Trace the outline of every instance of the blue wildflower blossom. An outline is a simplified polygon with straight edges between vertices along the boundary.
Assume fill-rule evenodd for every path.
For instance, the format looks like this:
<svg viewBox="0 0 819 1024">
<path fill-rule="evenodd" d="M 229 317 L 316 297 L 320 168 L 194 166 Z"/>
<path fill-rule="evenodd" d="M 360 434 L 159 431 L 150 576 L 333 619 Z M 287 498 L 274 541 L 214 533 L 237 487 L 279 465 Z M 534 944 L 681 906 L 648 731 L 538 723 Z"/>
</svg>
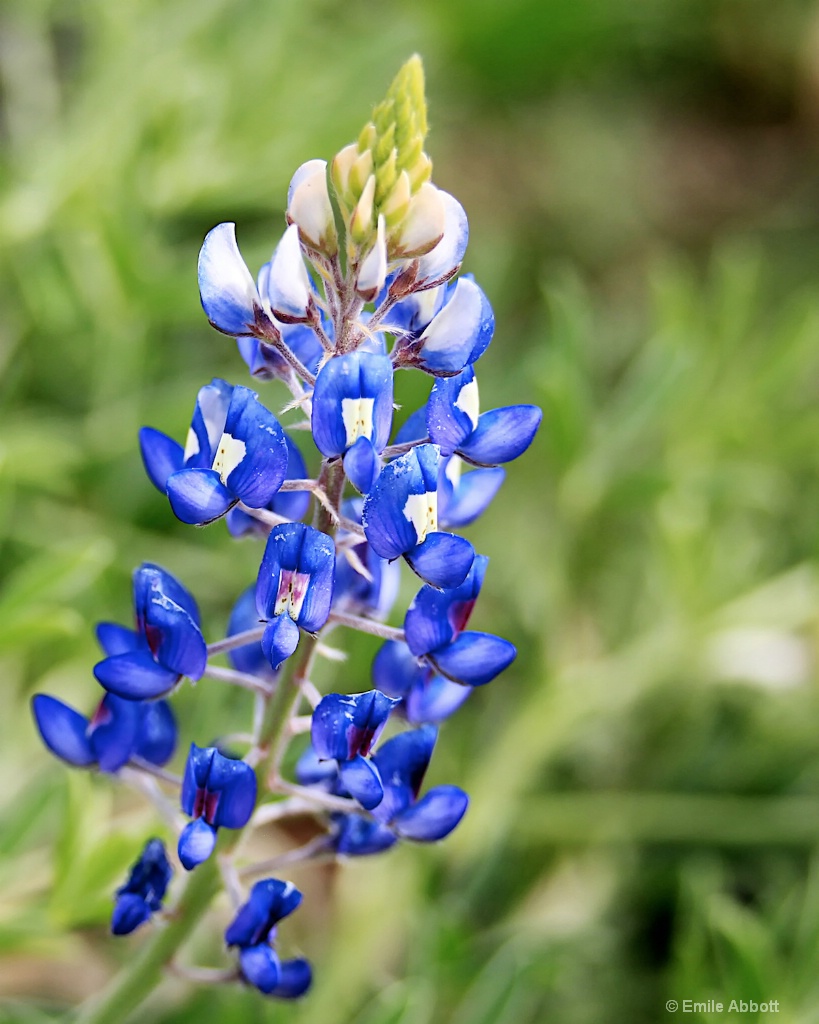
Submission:
<svg viewBox="0 0 819 1024">
<path fill-rule="evenodd" d="M 380 557 L 391 560 L 403 555 L 414 572 L 432 586 L 448 588 L 457 586 L 464 580 L 475 555 L 472 546 L 465 538 L 438 531 L 438 473 L 440 454 L 437 445 L 423 444 L 398 457 L 384 468 L 364 502 L 362 520 L 368 542 Z"/>
<path fill-rule="evenodd" d="M 145 563 L 133 574 L 134 603 L 137 627 L 135 631 L 112 623 L 101 623 L 97 628 L 97 637 L 108 656 L 94 666 L 94 676 L 107 691 L 130 700 L 144 700 L 159 697 L 173 689 L 183 676 L 197 681 L 202 675 L 207 663 L 207 648 L 201 632 L 198 608 L 192 596 L 170 573 L 156 565 Z"/>
<path fill-rule="evenodd" d="M 455 682 L 471 686 L 485 685 L 501 673 L 516 657 L 516 648 L 508 641 L 492 634 L 465 630 L 480 591 L 488 562 L 487 557 L 478 555 L 465 580 L 459 587 L 443 592 L 429 586 L 422 587 L 413 600 L 406 614 L 404 625 L 407 645 L 414 656 L 424 658 L 437 673 Z"/>
<path fill-rule="evenodd" d="M 210 857 L 215 845 L 219 826 L 234 829 L 243 828 L 250 819 L 256 802 L 257 784 L 254 771 L 246 762 L 226 757 L 214 747 L 204 748 L 191 744 L 181 790 L 181 806 L 183 811 L 194 819 L 183 829 L 178 841 L 178 855 L 184 867 L 189 871 Z"/>
<path fill-rule="evenodd" d="M 534 405 L 518 405 L 501 408 L 479 415 L 478 383 L 471 365 L 455 376 L 436 380 L 427 403 L 427 431 L 431 441 L 439 445 L 443 456 L 457 455 L 476 466 L 491 467 L 516 459 L 529 447 L 542 420 L 542 411 Z"/>
<path fill-rule="evenodd" d="M 291 883 L 270 878 L 257 882 L 251 890 L 248 901 L 241 906 L 225 933 L 225 944 L 239 949 L 239 966 L 243 978 L 265 994 L 281 998 L 297 998 L 306 992 L 313 980 L 309 962 L 301 958 L 287 961 L 281 961 L 272 945 L 276 935 L 276 925 L 298 908 L 302 899 L 302 893 Z"/>
<path fill-rule="evenodd" d="M 294 521 L 302 520 L 308 511 L 311 498 L 310 491 L 279 491 L 265 507 L 265 509 L 283 518 Z M 225 522 L 231 535 L 237 538 L 250 535 L 266 537 L 270 529 L 258 519 L 237 507 L 233 507 L 226 513 Z M 288 457 L 285 481 L 307 479 L 307 468 L 303 457 L 299 449 L 289 436 L 285 435 Z"/>
<path fill-rule="evenodd" d="M 391 712 L 398 702 L 376 689 L 363 693 L 347 695 L 329 694 L 323 697 L 313 712 L 311 731 L 312 747 L 320 760 L 333 760 L 337 763 L 340 782 L 351 796 L 366 809 L 373 809 L 383 797 L 382 783 L 377 771 L 367 757 L 383 730 Z"/>
<path fill-rule="evenodd" d="M 153 837 L 147 842 L 138 860 L 132 865 L 127 882 L 117 890 L 111 922 L 111 930 L 114 935 L 124 935 L 132 932 L 160 910 L 173 870 L 168 860 L 163 842 Z"/>
<path fill-rule="evenodd" d="M 331 608 L 335 569 L 335 546 L 329 536 L 309 526 L 298 523 L 289 523 L 274 528 L 269 535 L 258 576 L 256 591 L 257 610 L 261 619 L 269 621 L 261 644 L 274 670 L 294 652 L 298 644 L 300 627 L 309 633 L 315 633 L 325 624 Z"/>
<path fill-rule="evenodd" d="M 449 717 L 465 702 L 471 691 L 470 687 L 449 680 L 440 675 L 425 661 L 414 656 L 405 642 L 394 640 L 387 640 L 378 651 L 372 663 L 372 681 L 376 687 L 388 696 L 401 700 L 400 710 L 411 724 L 437 723 Z"/>
<path fill-rule="evenodd" d="M 88 718 L 58 699 L 42 693 L 32 697 L 32 711 L 41 737 L 50 751 L 68 764 L 80 767 L 98 767 L 102 772 L 115 773 L 135 756 L 157 766 L 165 765 L 172 756 L 176 745 L 177 729 L 172 711 L 166 701 L 143 702 L 123 699 L 109 692 L 103 698 L 93 715 Z"/>
<path fill-rule="evenodd" d="M 392 365 L 388 356 L 365 352 L 356 352 L 328 359 L 317 376 L 312 399 L 312 433 L 317 448 L 328 458 L 343 457 L 345 472 L 355 487 L 363 493 L 368 492 L 379 470 L 379 455 L 388 442 L 392 423 L 393 401 L 393 374 Z"/>
<path fill-rule="evenodd" d="M 238 351 L 254 378 L 265 381 L 276 379 L 293 382 L 296 378 L 293 369 L 280 350 L 262 339 L 248 336 L 236 337 Z M 305 324 L 281 324 L 274 317 L 274 322 L 284 344 L 311 374 L 317 372 L 323 353 L 323 349 L 313 330 Z M 322 326 L 326 333 L 332 336 L 332 327 L 330 323 L 322 319 Z M 268 268 L 267 264 L 262 269 L 262 273 Z"/>
<path fill-rule="evenodd" d="M 259 401 L 255 392 L 240 386 L 234 387 L 219 378 L 200 389 L 185 448 L 153 427 L 140 430 L 140 446 L 147 473 L 156 487 L 168 496 L 174 513 L 183 523 L 204 525 L 222 516 L 240 501 L 253 508 L 264 508 L 272 501 L 286 476 L 289 454 L 283 431 L 277 420 Z"/>
</svg>

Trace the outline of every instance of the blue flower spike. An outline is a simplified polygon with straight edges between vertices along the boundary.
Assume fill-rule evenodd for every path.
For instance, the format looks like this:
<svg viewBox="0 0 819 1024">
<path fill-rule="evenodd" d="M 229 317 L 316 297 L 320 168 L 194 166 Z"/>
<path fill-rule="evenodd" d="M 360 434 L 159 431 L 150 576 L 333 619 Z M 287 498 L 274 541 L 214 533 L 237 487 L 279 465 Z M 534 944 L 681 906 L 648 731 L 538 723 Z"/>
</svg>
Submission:
<svg viewBox="0 0 819 1024">
<path fill-rule="evenodd" d="M 399 702 L 376 689 L 362 693 L 349 695 L 331 694 L 324 696 L 315 709 L 312 716 L 311 737 L 313 749 L 320 760 L 333 760 L 337 762 L 340 781 L 352 797 L 369 811 L 381 801 L 383 794 L 382 783 L 377 771 L 367 757 L 383 730 L 392 710 Z"/>
<path fill-rule="evenodd" d="M 226 757 L 214 747 L 201 748 L 192 743 L 186 765 L 181 794 L 182 811 L 194 819 L 183 829 L 178 841 L 178 855 L 186 870 L 190 870 L 209 858 L 215 847 L 218 827 L 241 829 L 247 824 L 255 807 L 257 788 L 256 776 L 252 768 L 246 762 Z"/>
<path fill-rule="evenodd" d="M 469 686 L 485 685 L 507 668 L 516 657 L 516 648 L 509 641 L 491 634 L 465 630 L 482 585 L 488 562 L 487 557 L 478 555 L 463 583 L 459 587 L 443 592 L 425 585 L 416 595 L 406 613 L 404 627 L 409 650 L 416 658 L 423 658 L 437 673 L 454 682 Z"/>
<path fill-rule="evenodd" d="M 112 623 L 101 623 L 97 630 L 99 641 L 109 655 L 94 667 L 94 674 L 99 683 L 111 693 L 129 700 L 151 700 L 170 692 L 184 676 L 195 681 L 202 677 L 207 661 L 207 648 L 200 629 L 198 608 L 192 596 L 170 573 L 155 564 L 144 563 L 133 575 L 134 603 L 137 629 L 132 631 Z"/>
<path fill-rule="evenodd" d="M 437 445 L 423 444 L 398 457 L 384 468 L 364 502 L 362 520 L 367 540 L 377 555 L 388 560 L 403 556 L 416 574 L 433 587 L 444 588 L 457 587 L 465 579 L 474 558 L 474 549 L 465 538 L 438 531 L 438 473 L 440 453 Z"/>
<path fill-rule="evenodd" d="M 241 906 L 225 933 L 225 944 L 239 949 L 239 966 L 243 979 L 265 994 L 280 998 L 298 998 L 309 989 L 312 979 L 310 964 L 302 958 L 282 962 L 273 947 L 278 923 L 298 908 L 303 895 L 292 883 L 270 878 L 257 882 L 251 890 L 248 901 Z"/>
<path fill-rule="evenodd" d="M 534 405 L 520 405 L 501 408 L 479 415 L 478 383 L 473 368 L 469 366 L 459 374 L 449 378 L 436 380 L 427 405 L 427 426 L 430 439 L 439 445 L 443 456 L 457 455 L 476 466 L 493 467 L 517 458 L 529 447 L 541 423 L 542 411 Z"/>
<path fill-rule="evenodd" d="M 283 430 L 277 420 L 259 401 L 255 392 L 240 386 L 235 387 L 215 378 L 210 384 L 200 389 L 192 422 L 184 450 L 169 438 L 152 428 L 143 428 L 140 432 L 141 451 L 148 475 L 157 488 L 167 493 L 174 514 L 184 523 L 203 526 L 219 518 L 240 501 L 253 508 L 264 508 L 273 500 L 286 476 L 289 454 Z"/>
<path fill-rule="evenodd" d="M 273 529 L 268 538 L 257 581 L 256 602 L 259 618 L 268 622 L 262 641 L 262 648 L 274 671 L 295 651 L 299 640 L 299 628 L 314 634 L 325 624 L 331 608 L 335 573 L 335 545 L 329 536 L 309 526 L 298 523 L 288 523 Z"/>
<path fill-rule="evenodd" d="M 378 456 L 388 442 L 392 423 L 393 403 L 393 374 L 392 365 L 388 356 L 365 352 L 357 352 L 331 358 L 321 369 L 316 380 L 312 404 L 312 434 L 317 447 L 328 458 L 344 457 L 345 471 L 356 488 L 363 493 L 369 491 L 380 467 Z"/>
<path fill-rule="evenodd" d="M 138 860 L 132 865 L 127 882 L 117 890 L 111 924 L 111 932 L 115 935 L 124 935 L 132 932 L 161 909 L 165 894 L 173 874 L 173 870 L 168 860 L 164 844 L 161 840 L 154 838 L 147 842 Z"/>
</svg>

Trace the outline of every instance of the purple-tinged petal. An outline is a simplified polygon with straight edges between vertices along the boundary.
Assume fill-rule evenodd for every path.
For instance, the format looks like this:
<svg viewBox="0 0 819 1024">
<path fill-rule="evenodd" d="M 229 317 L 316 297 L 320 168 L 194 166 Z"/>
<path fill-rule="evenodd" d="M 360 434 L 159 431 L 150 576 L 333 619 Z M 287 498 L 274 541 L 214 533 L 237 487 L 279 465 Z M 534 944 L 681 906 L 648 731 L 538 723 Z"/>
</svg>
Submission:
<svg viewBox="0 0 819 1024">
<path fill-rule="evenodd" d="M 243 761 L 226 757 L 217 751 L 212 760 L 207 783 L 208 792 L 220 794 L 213 821 L 215 827 L 225 827 L 233 829 L 243 828 L 249 820 L 255 807 L 257 792 L 257 783 L 255 774 L 250 765 Z"/>
<path fill-rule="evenodd" d="M 279 962 L 279 980 L 271 994 L 278 998 L 292 999 L 299 998 L 307 992 L 312 982 L 312 970 L 308 961 L 302 958 Z"/>
<path fill-rule="evenodd" d="M 199 254 L 198 273 L 201 304 L 210 322 L 218 331 L 235 336 L 255 333 L 256 315 L 261 312 L 261 303 L 256 287 L 237 246 L 235 234 L 235 223 L 222 223 L 214 228 L 207 234 Z"/>
<path fill-rule="evenodd" d="M 272 619 L 266 627 L 261 643 L 262 649 L 274 672 L 278 670 L 282 663 L 294 653 L 298 645 L 300 635 L 298 625 L 286 614 L 281 614 Z"/>
<path fill-rule="evenodd" d="M 187 758 L 180 796 L 181 809 L 189 816 L 193 816 L 196 803 L 197 791 L 206 788 L 209 775 L 214 756 L 217 752 L 215 747 L 201 748 L 192 742 Z"/>
<path fill-rule="evenodd" d="M 225 943 L 229 946 L 250 947 L 266 941 L 271 931 L 277 923 L 295 911 L 302 901 L 302 893 L 290 882 L 270 878 L 259 881 L 252 887 L 248 900 L 240 908 L 225 933 Z"/>
<path fill-rule="evenodd" d="M 141 715 L 134 753 L 142 759 L 158 766 L 164 766 L 171 758 L 176 748 L 177 734 L 177 726 L 171 707 L 167 702 L 160 700 L 141 705 Z"/>
<path fill-rule="evenodd" d="M 207 663 L 207 648 L 200 630 L 188 614 L 168 596 L 159 592 L 154 594 L 147 607 L 145 620 L 147 640 L 154 658 L 158 664 L 180 676 L 184 675 L 194 680 L 201 678 Z"/>
<path fill-rule="evenodd" d="M 254 392 L 242 387 L 235 387 L 223 432 L 217 447 L 213 467 L 228 490 L 252 508 L 264 508 L 277 493 L 286 475 L 288 460 L 288 452 L 283 430 L 277 419 L 258 400 Z"/>
<path fill-rule="evenodd" d="M 453 456 L 445 464 L 439 478 L 439 520 L 442 527 L 456 529 L 470 524 L 486 510 L 498 491 L 505 478 L 505 471 L 501 468 L 477 469 L 464 474 L 460 473 L 461 459 L 457 456 Z"/>
<path fill-rule="evenodd" d="M 345 454 L 343 460 L 344 470 L 349 480 L 360 493 L 365 494 L 369 492 L 377 476 L 379 468 L 379 460 L 372 443 L 368 438 L 359 437 Z"/>
<path fill-rule="evenodd" d="M 299 241 L 299 229 L 295 223 L 288 227 L 271 258 L 268 282 L 268 296 L 274 315 L 285 323 L 299 322 L 308 319 L 312 298 L 309 278 L 304 262 Z"/>
<path fill-rule="evenodd" d="M 439 445 L 443 457 L 449 456 L 475 431 L 479 418 L 479 397 L 477 380 L 472 367 L 468 367 L 453 377 L 436 379 L 427 404 L 427 431 L 431 441 Z"/>
<path fill-rule="evenodd" d="M 106 658 L 95 665 L 93 670 L 95 678 L 108 691 L 129 700 L 147 700 L 162 696 L 171 691 L 180 679 L 180 674 L 161 666 L 154 660 L 149 651 L 136 651 Z"/>
<path fill-rule="evenodd" d="M 437 736 L 437 729 L 429 724 L 417 729 L 401 733 L 380 746 L 373 757 L 384 787 L 383 801 L 374 809 L 374 815 L 378 821 L 388 823 L 415 801 L 431 758 Z"/>
<path fill-rule="evenodd" d="M 242 975 L 248 982 L 265 994 L 272 994 L 278 984 L 280 975 L 280 962 L 278 956 L 268 944 L 260 944 L 252 947 L 242 948 L 239 955 L 239 964 Z"/>
<path fill-rule="evenodd" d="M 542 411 L 534 405 L 519 405 L 492 410 L 480 416 L 477 427 L 470 437 L 459 446 L 458 452 L 463 458 L 474 465 L 486 467 L 508 462 L 522 455 L 531 443 L 542 419 Z"/>
<path fill-rule="evenodd" d="M 467 217 L 461 204 L 452 196 L 442 190 L 438 190 L 444 203 L 445 216 L 443 237 L 433 249 L 419 260 L 416 279 L 425 289 L 447 280 L 456 273 L 463 259 L 468 242 L 469 233 Z"/>
<path fill-rule="evenodd" d="M 87 731 L 88 740 L 101 770 L 105 772 L 114 773 L 129 761 L 136 747 L 141 713 L 141 704 L 107 693 L 90 719 Z"/>
<path fill-rule="evenodd" d="M 435 842 L 447 836 L 459 823 L 467 810 L 469 799 L 464 791 L 454 785 L 442 785 L 432 789 L 419 801 L 396 817 L 392 822 L 392 828 L 402 838 L 423 842 Z"/>
<path fill-rule="evenodd" d="M 405 616 L 404 626 L 409 648 L 415 656 L 421 656 L 449 642 L 466 627 L 482 586 L 488 564 L 488 557 L 477 555 L 466 577 L 459 586 L 442 592 L 430 586 L 422 587 L 413 599 Z"/>
<path fill-rule="evenodd" d="M 428 655 L 428 659 L 439 673 L 456 682 L 471 686 L 484 685 L 492 680 L 509 666 L 515 658 L 517 653 L 515 646 L 504 639 L 491 634 L 469 631 L 460 634 L 453 642 L 442 647 Z"/>
<path fill-rule="evenodd" d="M 88 719 L 72 708 L 61 701 L 48 695 L 38 694 L 32 698 L 32 711 L 39 731 L 44 743 L 53 754 L 71 765 L 85 767 L 95 763 L 96 758 L 86 735 Z"/>
<path fill-rule="evenodd" d="M 201 628 L 201 620 L 197 603 L 192 595 L 171 573 L 160 566 L 146 562 L 133 572 L 133 582 L 134 604 L 138 623 L 143 630 L 145 621 L 150 621 L 150 606 L 155 603 L 166 604 L 168 599 L 184 611 L 197 626 Z"/>
<path fill-rule="evenodd" d="M 329 694 L 323 697 L 313 712 L 311 734 L 312 745 L 320 758 L 347 760 L 360 754 L 366 756 L 382 732 L 389 715 L 397 702 L 376 689 L 353 695 Z"/>
<path fill-rule="evenodd" d="M 407 562 L 415 573 L 424 581 L 434 587 L 443 588 L 455 588 L 466 578 L 475 556 L 473 546 L 464 538 L 450 533 L 434 532 L 428 534 L 423 542 L 406 553 Z"/>
<path fill-rule="evenodd" d="M 439 723 L 447 718 L 460 708 L 472 691 L 470 687 L 453 682 L 438 675 L 435 675 L 428 669 L 422 680 L 414 685 L 405 699 L 404 710 L 409 724 Z"/>
<path fill-rule="evenodd" d="M 282 337 L 287 346 L 297 357 L 307 369 L 316 374 L 324 354 L 324 350 L 315 333 L 310 327 L 304 324 L 282 324 Z M 322 323 L 326 334 L 332 339 L 333 335 L 332 323 L 322 317 Z"/>
<path fill-rule="evenodd" d="M 189 871 L 205 861 L 210 857 L 214 849 L 217 837 L 215 829 L 201 818 L 197 818 L 185 827 L 180 835 L 178 843 L 178 856 L 184 868 Z"/>
<path fill-rule="evenodd" d="M 170 476 L 167 483 L 167 492 L 173 512 L 180 521 L 190 525 L 205 525 L 221 517 L 239 500 L 221 481 L 218 473 L 212 470 L 194 469 L 185 469 Z"/>
<path fill-rule="evenodd" d="M 364 856 L 380 853 L 394 845 L 397 840 L 395 834 L 386 826 L 357 814 L 346 814 L 333 817 L 337 830 L 333 844 L 338 854 L 348 856 Z"/>
<path fill-rule="evenodd" d="M 435 445 L 423 444 L 398 457 L 384 468 L 364 502 L 362 520 L 367 539 L 375 552 L 381 557 L 391 560 L 417 547 L 426 537 L 429 532 L 437 530 L 437 479 L 439 450 Z"/>
<path fill-rule="evenodd" d="M 146 643 L 145 638 L 135 631 L 114 623 L 105 622 L 97 624 L 96 631 L 97 639 L 105 654 L 111 656 L 145 648 Z"/>
<path fill-rule="evenodd" d="M 142 458 L 147 475 L 154 485 L 161 493 L 165 493 L 168 477 L 172 474 L 182 469 L 184 464 L 184 454 L 182 446 L 174 440 L 163 433 L 151 427 L 142 427 L 139 432 L 139 441 Z"/>
<path fill-rule="evenodd" d="M 274 528 L 269 535 L 258 576 L 256 593 L 257 609 L 261 618 L 284 615 L 292 618 L 308 632 L 315 632 L 325 624 L 331 606 L 335 572 L 335 546 L 329 536 L 311 527 L 297 523 L 288 523 Z"/>
<path fill-rule="evenodd" d="M 116 899 L 111 921 L 111 934 L 116 935 L 123 935 L 130 934 L 151 917 L 151 910 L 143 898 L 135 893 L 125 893 Z"/>
<path fill-rule="evenodd" d="M 378 771 L 373 764 L 360 755 L 357 755 L 349 761 L 339 761 L 339 776 L 341 783 L 350 794 L 365 810 L 370 810 L 382 801 L 383 789 Z"/>
</svg>

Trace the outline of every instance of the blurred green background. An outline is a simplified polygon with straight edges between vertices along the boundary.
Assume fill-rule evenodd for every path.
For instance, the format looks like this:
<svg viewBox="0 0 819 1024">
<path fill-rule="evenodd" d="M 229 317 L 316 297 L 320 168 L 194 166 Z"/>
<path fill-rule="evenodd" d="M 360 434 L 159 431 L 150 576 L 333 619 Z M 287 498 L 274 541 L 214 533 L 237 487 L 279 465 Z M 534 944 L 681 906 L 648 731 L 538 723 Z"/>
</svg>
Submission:
<svg viewBox="0 0 819 1024">
<path fill-rule="evenodd" d="M 40 748 L 27 711 L 30 693 L 46 689 L 87 710 L 95 703 L 93 623 L 130 620 L 130 570 L 145 558 L 166 565 L 198 595 L 210 638 L 221 636 L 232 601 L 255 576 L 257 545 L 231 543 L 221 523 L 200 532 L 180 526 L 142 472 L 135 432 L 145 422 L 183 437 L 197 388 L 214 375 L 247 382 L 232 343 L 209 328 L 199 308 L 194 265 L 202 236 L 216 222 L 234 219 L 248 264 L 258 267 L 281 234 L 287 180 L 304 159 L 331 155 L 354 137 L 403 60 L 416 49 L 426 60 L 435 182 L 461 198 L 472 223 L 467 263 L 492 299 L 499 325 L 479 368 L 484 408 L 516 401 L 541 403 L 545 425 L 488 514 L 468 534 L 492 562 L 474 623 L 517 642 L 519 661 L 443 728 L 431 780 L 463 784 L 474 800 L 462 827 L 441 847 L 406 847 L 382 858 L 291 875 L 309 894 L 282 941 L 314 959 L 317 985 L 301 1005 L 278 1005 L 236 988 L 196 990 L 172 979 L 137 1019 L 154 1024 L 536 1024 L 650 1024 L 667 1020 L 666 999 L 780 1000 L 777 1022 L 819 1022 L 819 699 L 815 664 L 819 639 L 819 4 L 812 0 L 421 0 L 413 5 L 357 0 L 5 0 L 0 8 L 0 546 L 0 662 L 4 695 L 0 734 L 0 1020 L 34 1024 L 58 1019 L 133 955 L 143 936 L 114 942 L 105 933 L 111 898 L 141 839 L 162 827 L 137 800 L 107 780 L 67 771 Z M 176 696 L 185 742 L 247 725 L 247 696 L 207 681 Z M 347 689 L 365 689 L 372 646 L 363 640 L 336 678 Z M 211 933 L 199 933 L 192 957 L 216 965 L 226 908 L 217 908 Z M 725 1013 L 689 1013 L 686 1020 L 733 1020 Z"/>
</svg>

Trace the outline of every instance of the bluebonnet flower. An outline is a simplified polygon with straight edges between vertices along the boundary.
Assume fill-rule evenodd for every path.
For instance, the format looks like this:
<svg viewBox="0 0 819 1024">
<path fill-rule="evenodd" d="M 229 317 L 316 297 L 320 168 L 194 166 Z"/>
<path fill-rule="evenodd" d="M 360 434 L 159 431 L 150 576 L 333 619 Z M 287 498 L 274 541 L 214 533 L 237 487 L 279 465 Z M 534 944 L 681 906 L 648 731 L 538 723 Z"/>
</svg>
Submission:
<svg viewBox="0 0 819 1024">
<path fill-rule="evenodd" d="M 381 734 L 392 710 L 398 702 L 376 689 L 362 693 L 348 695 L 330 694 L 323 697 L 313 712 L 311 731 L 312 746 L 319 760 L 333 760 L 337 763 L 340 782 L 351 796 L 366 809 L 372 809 L 381 801 L 383 794 L 382 784 L 377 770 L 367 756 Z"/>
<path fill-rule="evenodd" d="M 132 865 L 127 882 L 117 890 L 111 923 L 111 930 L 114 935 L 124 935 L 132 932 L 161 909 L 163 900 L 173 872 L 167 857 L 164 844 L 161 840 L 154 838 L 147 842 L 138 860 Z"/>
<path fill-rule="evenodd" d="M 518 457 L 529 447 L 542 420 L 542 411 L 534 405 L 518 405 L 496 409 L 479 415 L 478 383 L 473 368 L 469 366 L 456 376 L 436 380 L 427 403 L 427 430 L 431 441 L 439 445 L 443 456 L 457 455 L 476 466 L 487 467 L 505 463 Z"/>
<path fill-rule="evenodd" d="M 259 401 L 255 392 L 240 386 L 234 387 L 217 378 L 200 390 L 185 448 L 153 427 L 140 430 L 140 446 L 147 473 L 156 487 L 168 496 L 175 515 L 186 524 L 203 525 L 220 517 L 240 501 L 253 508 L 265 508 L 277 493 L 286 475 L 289 455 L 283 431 L 277 420 Z"/>
<path fill-rule="evenodd" d="M 393 401 L 393 366 L 387 356 L 364 352 L 356 352 L 346 355 L 336 356 L 327 361 L 317 376 L 312 399 L 312 434 L 317 447 L 327 458 L 343 457 L 345 472 L 356 488 L 363 493 L 369 491 L 379 470 L 379 455 L 388 442 L 392 423 Z"/>
<path fill-rule="evenodd" d="M 263 649 L 274 670 L 296 650 L 299 638 L 299 627 L 310 633 L 316 633 L 325 623 L 330 611 L 334 585 L 335 545 L 329 536 L 311 527 L 297 523 L 289 523 L 274 528 L 269 535 L 257 580 L 256 597 L 257 610 L 261 619 L 269 620 L 262 641 Z"/>
<path fill-rule="evenodd" d="M 307 513 L 311 498 L 310 491 L 279 491 L 265 507 L 269 511 L 283 518 L 295 521 L 301 520 Z M 238 538 L 250 535 L 267 536 L 270 528 L 254 517 L 237 507 L 233 507 L 226 513 L 225 522 L 231 535 Z M 300 450 L 286 434 L 288 457 L 285 480 L 304 480 L 307 476 L 307 468 Z"/>
<path fill-rule="evenodd" d="M 248 368 L 252 376 L 258 380 L 280 379 L 291 383 L 297 380 L 292 367 L 280 350 L 264 340 L 248 336 L 236 337 L 238 351 Z M 283 343 L 310 373 L 316 374 L 323 354 L 323 349 L 313 330 L 305 324 L 282 324 L 274 319 L 275 325 L 280 334 Z M 332 325 L 322 319 L 322 325 L 326 333 L 332 335 Z M 269 266 L 265 265 L 263 272 Z"/>
<path fill-rule="evenodd" d="M 413 655 L 406 643 L 395 640 L 387 640 L 378 650 L 372 664 L 372 680 L 375 686 L 388 696 L 401 700 L 400 709 L 411 724 L 436 723 L 446 719 L 464 703 L 471 691 L 470 687 L 451 681 L 436 673 L 432 666 Z"/>
<path fill-rule="evenodd" d="M 87 767 L 97 766 L 101 771 L 115 773 L 135 756 L 158 766 L 166 764 L 172 756 L 176 745 L 177 729 L 172 711 L 166 701 L 143 702 L 123 699 L 108 692 L 90 719 L 55 697 L 39 693 L 32 698 L 32 711 L 43 741 L 52 753 L 72 766 Z"/>
<path fill-rule="evenodd" d="M 473 686 L 483 685 L 491 681 L 516 658 L 516 648 L 508 641 L 492 634 L 465 630 L 482 585 L 488 562 L 487 557 L 478 555 L 463 583 L 458 587 L 442 592 L 430 586 L 423 586 L 413 600 L 406 614 L 404 625 L 407 645 L 414 656 L 423 657 L 436 672 L 457 683 Z"/>
<path fill-rule="evenodd" d="M 218 827 L 241 829 L 247 824 L 255 806 L 257 787 L 255 772 L 246 762 L 225 757 L 215 747 L 203 748 L 191 744 L 184 775 L 181 794 L 181 806 L 183 811 L 194 819 L 183 829 L 178 841 L 178 855 L 184 867 L 189 871 L 210 857 L 215 846 Z"/>
<path fill-rule="evenodd" d="M 443 785 L 434 787 L 418 800 L 418 796 L 437 738 L 437 728 L 431 724 L 401 733 L 381 745 L 372 757 L 382 780 L 383 798 L 371 812 L 372 820 L 356 814 L 333 815 L 335 828 L 333 843 L 336 852 L 353 856 L 367 855 L 389 848 L 398 838 L 422 842 L 434 842 L 446 837 L 459 823 L 466 811 L 469 802 L 467 794 L 457 786 Z"/>
<path fill-rule="evenodd" d="M 391 560 L 403 555 L 414 572 L 432 586 L 448 588 L 457 586 L 464 580 L 474 558 L 474 549 L 465 538 L 438 531 L 438 502 L 437 495 L 440 454 L 437 445 L 422 444 L 387 464 L 364 501 L 362 520 L 368 542 L 380 557 Z"/>
<path fill-rule="evenodd" d="M 97 628 L 98 640 L 108 656 L 94 667 L 94 675 L 106 690 L 130 700 L 152 699 L 171 691 L 183 676 L 197 681 L 202 675 L 207 663 L 207 648 L 201 632 L 198 608 L 191 594 L 167 571 L 150 563 L 145 563 L 133 574 L 133 585 L 136 631 L 111 623 L 101 623 Z"/>
<path fill-rule="evenodd" d="M 265 994 L 281 998 L 297 998 L 306 992 L 313 980 L 309 962 L 301 958 L 285 961 L 280 960 L 273 946 L 277 924 L 299 907 L 303 895 L 293 884 L 275 879 L 265 879 L 253 885 L 248 901 L 241 906 L 225 933 L 226 945 L 239 948 L 239 966 L 243 978 Z"/>
<path fill-rule="evenodd" d="M 390 562 L 377 555 L 365 539 L 356 544 L 345 543 L 348 537 L 347 531 L 339 531 L 339 538 L 343 543 L 336 558 L 336 574 L 332 608 L 336 610 L 382 620 L 386 618 L 396 599 L 400 583 L 400 565 L 396 562 Z M 360 523 L 363 503 L 359 497 L 344 503 L 342 513 L 355 522 Z M 368 575 L 361 575 L 361 567 Z"/>
</svg>

